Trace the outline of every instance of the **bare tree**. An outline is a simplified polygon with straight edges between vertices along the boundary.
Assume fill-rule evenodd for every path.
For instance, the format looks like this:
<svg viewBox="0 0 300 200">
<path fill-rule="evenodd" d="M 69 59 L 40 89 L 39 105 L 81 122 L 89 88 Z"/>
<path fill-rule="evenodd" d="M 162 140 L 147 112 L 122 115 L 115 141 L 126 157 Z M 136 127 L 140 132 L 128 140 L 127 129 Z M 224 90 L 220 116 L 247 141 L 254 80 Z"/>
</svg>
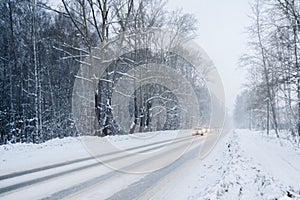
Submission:
<svg viewBox="0 0 300 200">
<path fill-rule="evenodd" d="M 299 14 L 300 6 L 298 1 L 290 0 L 274 0 L 269 2 L 260 0 L 257 0 L 253 7 L 253 16 L 252 14 L 253 26 L 249 29 L 251 40 L 252 54 L 245 57 L 247 61 L 242 64 L 249 66 L 254 79 L 250 83 L 250 89 L 252 84 L 256 85 L 257 81 L 261 82 L 260 87 L 265 87 L 266 91 L 265 98 L 269 105 L 272 116 L 273 126 L 275 130 L 277 137 L 279 137 L 278 129 L 286 129 L 290 131 L 292 136 L 295 137 L 297 131 L 299 136 L 300 103 L 299 86 L 300 81 L 299 66 L 299 22 L 300 24 Z M 268 114 L 269 107 L 265 106 Z"/>
</svg>

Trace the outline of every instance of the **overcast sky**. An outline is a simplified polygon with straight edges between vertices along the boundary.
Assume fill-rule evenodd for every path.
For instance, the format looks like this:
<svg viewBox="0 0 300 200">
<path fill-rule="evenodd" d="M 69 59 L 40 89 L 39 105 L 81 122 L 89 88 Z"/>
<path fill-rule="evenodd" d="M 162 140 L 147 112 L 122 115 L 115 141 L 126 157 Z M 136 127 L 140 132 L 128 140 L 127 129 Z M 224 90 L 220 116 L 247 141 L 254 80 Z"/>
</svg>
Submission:
<svg viewBox="0 0 300 200">
<path fill-rule="evenodd" d="M 226 102 L 227 107 L 231 110 L 233 109 L 236 96 L 242 90 L 242 83 L 245 83 L 245 72 L 241 70 L 237 70 L 239 57 L 246 51 L 247 37 L 245 27 L 250 24 L 248 16 L 251 12 L 250 9 L 249 0 L 169 0 L 168 5 L 171 9 L 178 8 L 182 8 L 184 12 L 193 13 L 197 17 L 199 29 L 197 38 L 196 39 L 197 43 L 202 47 L 213 61 L 221 76 L 225 90 Z"/>
</svg>

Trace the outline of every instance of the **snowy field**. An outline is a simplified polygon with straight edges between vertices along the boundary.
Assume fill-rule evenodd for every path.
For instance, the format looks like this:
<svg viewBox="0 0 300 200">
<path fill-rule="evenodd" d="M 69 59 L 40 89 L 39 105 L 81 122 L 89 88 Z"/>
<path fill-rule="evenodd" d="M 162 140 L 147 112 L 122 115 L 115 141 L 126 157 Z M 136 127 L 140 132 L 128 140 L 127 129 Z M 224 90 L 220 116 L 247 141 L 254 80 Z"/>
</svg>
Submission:
<svg viewBox="0 0 300 200">
<path fill-rule="evenodd" d="M 166 173 L 139 195 L 136 199 L 239 199 L 300 199 L 300 148 L 285 139 L 279 140 L 273 137 L 266 137 L 263 133 L 244 130 L 236 130 L 230 132 L 221 139 L 211 153 L 204 158 L 198 154 L 186 160 Z M 0 166 L 0 189 L 6 187 L 39 177 L 76 168 L 95 164 L 95 159 L 88 159 L 90 155 L 86 146 L 79 138 L 52 139 L 44 144 L 12 144 L 0 146 L 1 159 Z M 134 196 L 134 190 L 137 184 L 146 184 L 146 178 L 152 176 L 147 174 L 138 175 L 112 172 L 112 170 L 104 166 L 97 168 L 97 174 L 94 170 L 73 172 L 71 180 L 80 184 L 83 176 L 88 181 L 101 173 L 105 175 L 110 174 L 109 184 L 101 184 L 81 190 L 73 195 L 63 196 L 69 199 L 129 199 Z M 133 154 L 140 150 L 147 151 L 151 149 L 160 148 L 161 143 L 165 145 L 176 137 L 183 142 L 189 133 L 185 132 L 178 137 L 178 133 L 170 132 L 159 132 L 154 136 L 148 133 L 135 136 L 113 136 L 97 139 L 108 141 L 120 149 L 132 149 Z M 18 189 L 15 193 L 21 193 L 14 196 L 14 191 L 0 194 L 0 199 L 28 198 L 43 199 L 43 193 L 38 190 L 43 187 L 44 181 L 38 184 L 32 184 L 32 188 Z M 64 162 L 69 162 L 84 159 L 84 165 L 80 162 L 43 171 L 31 174 L 24 175 L 18 179 L 19 177 L 4 179 L 5 174 L 32 169 Z M 62 188 L 66 187 L 67 179 L 63 179 L 51 190 L 54 192 Z M 202 142 L 195 142 L 195 148 L 201 147 Z M 37 191 L 35 196 L 25 194 Z M 201 141 L 204 137 L 196 136 L 197 140 Z M 102 190 L 111 191 L 107 193 L 98 193 Z M 54 200 L 58 196 L 52 196 Z M 52 181 L 46 180 L 47 184 Z M 141 146 L 141 148 L 131 148 Z"/>
</svg>

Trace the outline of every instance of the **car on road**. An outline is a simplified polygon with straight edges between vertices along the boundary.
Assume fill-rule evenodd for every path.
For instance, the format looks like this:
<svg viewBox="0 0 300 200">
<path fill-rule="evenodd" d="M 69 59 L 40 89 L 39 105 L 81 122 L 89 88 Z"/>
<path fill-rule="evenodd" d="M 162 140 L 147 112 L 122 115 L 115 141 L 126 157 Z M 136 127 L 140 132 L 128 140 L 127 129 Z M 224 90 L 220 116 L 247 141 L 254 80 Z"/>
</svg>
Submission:
<svg viewBox="0 0 300 200">
<path fill-rule="evenodd" d="M 210 129 L 207 127 L 195 127 L 193 130 L 192 135 L 194 136 L 198 135 L 202 136 L 210 132 Z"/>
</svg>

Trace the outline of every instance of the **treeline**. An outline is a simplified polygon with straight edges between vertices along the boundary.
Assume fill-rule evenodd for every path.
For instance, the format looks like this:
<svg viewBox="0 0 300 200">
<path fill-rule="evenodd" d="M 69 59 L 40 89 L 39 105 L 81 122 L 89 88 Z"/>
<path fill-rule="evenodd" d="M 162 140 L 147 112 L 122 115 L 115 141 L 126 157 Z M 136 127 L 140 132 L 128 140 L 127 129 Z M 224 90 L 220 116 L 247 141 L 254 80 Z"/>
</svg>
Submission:
<svg viewBox="0 0 300 200">
<path fill-rule="evenodd" d="M 248 82 L 246 86 L 246 90 L 238 96 L 236 101 L 235 116 L 237 126 L 241 128 L 245 128 L 266 129 L 264 130 L 274 129 L 278 138 L 279 136 L 279 130 L 287 130 L 292 138 L 297 140 L 300 135 L 300 39 L 300 2 L 293 0 L 273 0 L 271 1 L 257 0 L 252 6 L 252 13 L 251 18 L 252 22 L 252 26 L 248 27 L 249 37 L 249 53 L 241 58 L 242 65 L 248 69 Z"/>
<path fill-rule="evenodd" d="M 70 44 L 77 46 L 82 43 L 81 37 L 77 37 L 77 32 L 70 20 L 65 17 L 61 14 L 54 14 L 38 6 L 34 7 L 33 3 L 29 1 L 5 0 L 0 3 L 1 16 L 0 27 L 0 42 L 1 46 L 0 53 L 0 75 L 1 79 L 0 84 L 1 99 L 0 108 L 0 132 L 1 134 L 0 143 L 15 142 L 41 142 L 51 138 L 68 136 L 77 134 L 73 125 L 71 111 L 71 99 L 74 77 L 80 65 L 73 59 L 63 59 L 67 56 L 67 51 L 72 53 L 78 54 L 74 48 L 67 46 Z M 66 49 L 66 51 L 59 51 L 59 49 Z"/>
<path fill-rule="evenodd" d="M 1 46 L 0 53 L 0 90 L 1 94 L 0 113 L 0 145 L 9 142 L 29 142 L 38 143 L 56 137 L 74 136 L 78 134 L 75 127 L 72 111 L 72 94 L 75 77 L 81 65 L 91 60 L 93 53 L 93 48 L 98 47 L 124 31 L 134 31 L 140 28 L 165 28 L 192 38 L 196 29 L 195 19 L 192 15 L 183 13 L 179 10 L 169 12 L 166 8 L 166 2 L 159 0 L 103 0 L 99 1 L 93 0 L 62 0 L 59 5 L 54 7 L 45 1 L 33 0 L 3 0 L 0 4 L 1 17 L 0 22 L 0 42 Z M 101 128 L 100 133 L 91 133 L 100 135 L 117 134 L 120 128 L 114 126 L 114 121 L 111 111 L 110 93 L 114 85 L 104 85 L 100 80 L 95 93 L 95 111 Z M 150 115 L 143 112 L 151 107 L 151 103 L 146 99 L 140 100 L 144 94 L 140 92 L 151 88 L 154 95 L 153 86 L 138 88 L 138 93 L 130 104 L 135 125 L 139 124 L 146 127 L 149 125 Z M 175 129 L 178 125 L 176 117 L 173 110 L 168 116 L 173 116 L 168 125 L 162 124 L 160 129 Z M 208 98 L 208 92 L 204 90 L 204 97 Z M 166 92 L 161 85 L 158 90 Z M 177 98 L 170 95 L 172 101 Z M 115 81 L 115 76 L 108 77 Z M 144 127 L 141 131 L 149 130 Z M 208 121 L 208 116 L 204 117 Z M 129 130 L 133 132 L 137 130 Z"/>
</svg>

